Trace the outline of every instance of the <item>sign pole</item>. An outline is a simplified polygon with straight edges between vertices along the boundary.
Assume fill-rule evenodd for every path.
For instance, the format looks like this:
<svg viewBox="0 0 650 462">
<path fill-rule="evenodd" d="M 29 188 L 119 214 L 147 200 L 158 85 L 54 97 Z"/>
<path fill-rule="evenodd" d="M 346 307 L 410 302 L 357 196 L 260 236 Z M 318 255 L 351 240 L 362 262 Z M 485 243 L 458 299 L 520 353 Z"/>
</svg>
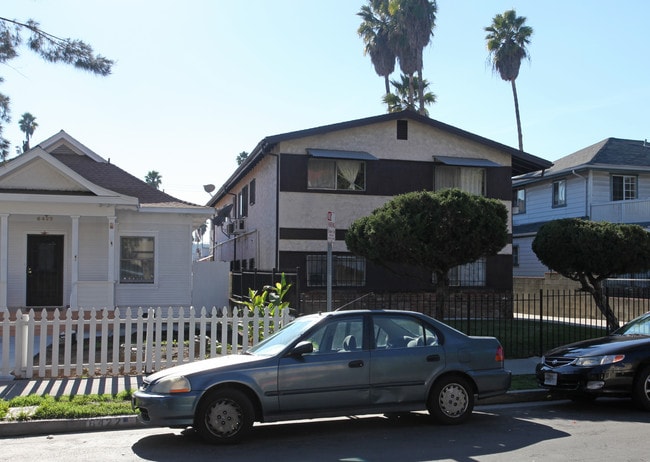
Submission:
<svg viewBox="0 0 650 462">
<path fill-rule="evenodd" d="M 327 287 L 326 291 L 327 295 L 327 312 L 332 311 L 332 253 L 333 243 L 335 240 L 335 215 L 333 211 L 328 211 L 327 216 Z"/>
</svg>

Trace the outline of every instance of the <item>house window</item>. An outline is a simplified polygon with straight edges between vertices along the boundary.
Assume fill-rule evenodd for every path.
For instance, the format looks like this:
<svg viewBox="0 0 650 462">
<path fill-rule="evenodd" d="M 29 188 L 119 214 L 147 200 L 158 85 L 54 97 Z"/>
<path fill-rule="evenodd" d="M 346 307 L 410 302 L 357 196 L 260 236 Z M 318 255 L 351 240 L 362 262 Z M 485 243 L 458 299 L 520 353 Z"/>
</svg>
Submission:
<svg viewBox="0 0 650 462">
<path fill-rule="evenodd" d="M 448 273 L 451 286 L 485 286 L 486 282 L 486 260 L 482 258 L 473 262 L 452 268 Z"/>
<path fill-rule="evenodd" d="M 513 245 L 512 250 L 513 265 L 514 267 L 518 267 L 519 265 L 519 246 L 517 245 Z"/>
<path fill-rule="evenodd" d="M 256 180 L 252 179 L 249 185 L 249 204 L 251 205 L 255 204 L 256 198 Z"/>
<path fill-rule="evenodd" d="M 611 179 L 612 201 L 633 200 L 637 199 L 637 177 L 630 175 L 612 175 Z"/>
<path fill-rule="evenodd" d="M 239 194 L 238 201 L 239 206 L 238 213 L 238 217 L 242 218 L 248 216 L 248 186 L 244 186 Z"/>
<path fill-rule="evenodd" d="M 523 188 L 519 189 L 515 189 L 513 197 L 513 214 L 522 214 L 526 212 L 526 190 Z"/>
<path fill-rule="evenodd" d="M 365 286 L 366 264 L 365 259 L 361 257 L 342 255 L 332 255 L 332 286 L 342 287 L 343 286 Z M 327 284 L 327 255 L 307 255 L 307 285 L 310 287 L 325 287 Z"/>
<path fill-rule="evenodd" d="M 155 242 L 154 237 L 137 237 L 120 237 L 120 283 L 154 283 L 155 253 Z"/>
<path fill-rule="evenodd" d="M 437 191 L 450 188 L 457 188 L 469 193 L 479 195 L 485 195 L 485 168 L 469 167 L 445 166 L 436 166 L 434 174 L 434 190 Z"/>
<path fill-rule="evenodd" d="M 557 207 L 566 206 L 566 178 L 558 181 L 553 182 L 552 189 L 552 206 Z"/>
<path fill-rule="evenodd" d="M 308 165 L 308 189 L 326 189 L 337 190 L 360 191 L 365 190 L 365 162 L 357 160 L 341 159 L 334 160 L 332 159 L 310 158 Z"/>
</svg>

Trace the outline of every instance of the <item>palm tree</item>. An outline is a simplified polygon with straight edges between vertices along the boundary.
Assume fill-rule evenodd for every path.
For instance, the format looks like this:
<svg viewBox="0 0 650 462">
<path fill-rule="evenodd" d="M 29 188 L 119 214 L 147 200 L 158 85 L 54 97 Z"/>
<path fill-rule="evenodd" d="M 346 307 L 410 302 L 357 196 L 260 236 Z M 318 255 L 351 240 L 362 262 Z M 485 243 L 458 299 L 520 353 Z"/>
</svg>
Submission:
<svg viewBox="0 0 650 462">
<path fill-rule="evenodd" d="M 30 140 L 38 124 L 35 117 L 31 113 L 27 112 L 22 115 L 19 124 L 20 130 L 24 133 L 26 137 L 23 146 L 23 152 L 29 150 L 30 146 Z"/>
<path fill-rule="evenodd" d="M 395 92 L 386 94 L 383 99 L 383 102 L 387 104 L 389 112 L 399 112 L 406 109 L 415 110 L 415 105 L 409 102 L 409 90 L 411 82 L 408 76 L 401 74 L 401 81 L 391 80 L 391 84 L 393 85 Z M 429 82 L 425 79 L 420 87 L 420 82 L 418 77 L 414 77 L 413 81 L 413 85 L 423 89 L 424 96 L 423 94 L 424 103 L 428 105 L 436 102 L 436 94 L 429 92 L 425 92 L 429 86 Z M 425 107 L 423 115 L 428 116 L 428 112 Z"/>
<path fill-rule="evenodd" d="M 358 33 L 363 39 L 365 45 L 364 54 L 370 55 L 376 73 L 384 78 L 386 91 L 385 98 L 390 99 L 389 75 L 394 71 L 397 59 L 402 73 L 406 74 L 410 80 L 408 96 L 409 107 L 415 107 L 414 101 L 416 90 L 414 84 L 414 74 L 418 74 L 420 83 L 422 82 L 423 50 L 429 43 L 434 26 L 437 7 L 435 0 L 368 0 L 368 5 L 361 6 L 361 10 L 358 14 L 363 20 L 358 29 Z M 426 114 L 424 89 L 418 87 L 419 111 Z"/>
<path fill-rule="evenodd" d="M 392 26 L 390 30 L 391 40 L 402 72 L 410 78 L 409 91 L 409 105 L 414 107 L 414 93 L 416 92 L 414 76 L 417 72 L 419 79 L 419 83 L 425 83 L 422 75 L 423 61 L 423 50 L 430 42 L 435 24 L 437 9 L 437 4 L 435 0 L 390 0 L 389 9 L 392 19 Z M 424 88 L 418 85 L 417 92 L 419 103 L 419 113 L 426 114 Z"/>
<path fill-rule="evenodd" d="M 488 33 L 485 38 L 487 42 L 487 46 L 494 71 L 499 73 L 500 77 L 505 81 L 510 81 L 513 93 L 518 134 L 519 148 L 523 152 L 523 142 L 518 99 L 515 81 L 518 76 L 522 60 L 529 57 L 527 46 L 533 33 L 533 29 L 525 24 L 526 18 L 517 16 L 514 9 L 501 14 L 497 14 L 493 19 L 492 25 L 483 29 Z"/>
<path fill-rule="evenodd" d="M 159 189 L 162 180 L 162 176 L 156 171 L 153 170 L 148 172 L 145 178 L 145 182 L 149 185 L 157 189 Z"/>
<path fill-rule="evenodd" d="M 365 44 L 364 55 L 369 55 L 375 71 L 379 76 L 384 77 L 386 94 L 390 93 L 389 78 L 390 74 L 394 71 L 396 59 L 395 54 L 389 41 L 390 22 L 389 5 L 389 0 L 369 0 L 369 4 L 361 6 L 361 10 L 358 14 L 363 20 L 357 31 Z"/>
</svg>

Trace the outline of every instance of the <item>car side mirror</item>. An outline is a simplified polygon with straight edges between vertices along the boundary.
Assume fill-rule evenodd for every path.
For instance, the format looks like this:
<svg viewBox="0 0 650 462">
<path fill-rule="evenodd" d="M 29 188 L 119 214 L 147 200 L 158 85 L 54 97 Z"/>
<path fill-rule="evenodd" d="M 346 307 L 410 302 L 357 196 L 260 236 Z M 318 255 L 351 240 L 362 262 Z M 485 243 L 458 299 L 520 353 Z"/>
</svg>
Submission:
<svg viewBox="0 0 650 462">
<path fill-rule="evenodd" d="M 301 341 L 291 350 L 289 354 L 292 356 L 301 356 L 305 354 L 312 353 L 314 350 L 312 342 L 306 341 Z"/>
</svg>

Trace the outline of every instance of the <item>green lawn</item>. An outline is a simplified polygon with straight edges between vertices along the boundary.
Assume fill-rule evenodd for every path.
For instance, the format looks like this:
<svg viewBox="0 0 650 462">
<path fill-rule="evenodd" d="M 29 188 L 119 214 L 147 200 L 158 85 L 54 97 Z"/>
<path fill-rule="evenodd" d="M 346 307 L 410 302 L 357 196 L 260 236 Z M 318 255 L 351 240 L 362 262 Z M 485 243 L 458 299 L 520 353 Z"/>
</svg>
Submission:
<svg viewBox="0 0 650 462">
<path fill-rule="evenodd" d="M 549 349 L 572 342 L 607 335 L 604 328 L 548 321 L 543 324 L 536 320 L 507 319 L 493 320 L 468 320 L 447 320 L 445 323 L 469 335 L 482 336 L 493 336 L 498 338 L 504 348 L 506 357 L 512 359 L 540 356 Z"/>
</svg>

